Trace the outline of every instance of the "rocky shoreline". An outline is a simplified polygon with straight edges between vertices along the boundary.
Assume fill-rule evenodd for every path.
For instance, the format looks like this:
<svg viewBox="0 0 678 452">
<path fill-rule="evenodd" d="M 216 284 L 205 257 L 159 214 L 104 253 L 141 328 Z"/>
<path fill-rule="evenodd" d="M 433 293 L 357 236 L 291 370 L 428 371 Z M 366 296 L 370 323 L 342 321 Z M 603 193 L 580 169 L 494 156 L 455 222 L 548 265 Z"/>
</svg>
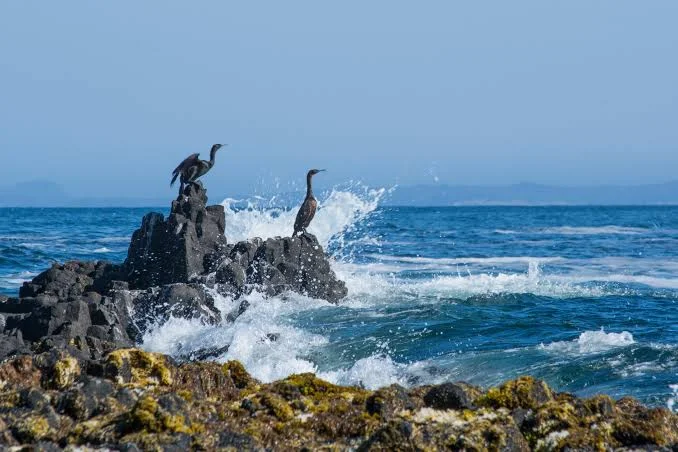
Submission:
<svg viewBox="0 0 678 452">
<path fill-rule="evenodd" d="M 330 384 L 310 374 L 295 375 L 268 385 L 255 381 L 237 361 L 221 365 L 208 360 L 224 354 L 230 344 L 173 357 L 143 351 L 137 348 L 145 331 L 173 317 L 196 319 L 207 324 L 231 322 L 248 309 L 247 295 L 254 290 L 271 296 L 290 291 L 337 303 L 348 293 L 345 284 L 336 277 L 321 246 L 313 235 L 228 243 L 224 233 L 224 207 L 207 205 L 206 191 L 198 184 L 190 184 L 172 204 L 170 216 L 149 212 L 132 238 L 127 258 L 122 265 L 102 262 L 70 262 L 55 265 L 22 286 L 18 297 L 0 297 L 0 449 L 36 445 L 38 450 L 58 450 L 68 447 L 121 450 L 307 449 L 412 450 L 434 449 L 495 450 L 602 450 L 630 448 L 653 450 L 678 450 L 678 415 L 664 408 L 649 408 L 628 397 L 615 401 L 605 395 L 584 399 L 552 390 L 543 382 L 525 376 L 486 390 L 460 382 L 407 389 L 396 385 L 374 391 Z M 242 301 L 234 312 L 222 312 L 214 305 L 215 294 L 238 298 Z"/>
</svg>

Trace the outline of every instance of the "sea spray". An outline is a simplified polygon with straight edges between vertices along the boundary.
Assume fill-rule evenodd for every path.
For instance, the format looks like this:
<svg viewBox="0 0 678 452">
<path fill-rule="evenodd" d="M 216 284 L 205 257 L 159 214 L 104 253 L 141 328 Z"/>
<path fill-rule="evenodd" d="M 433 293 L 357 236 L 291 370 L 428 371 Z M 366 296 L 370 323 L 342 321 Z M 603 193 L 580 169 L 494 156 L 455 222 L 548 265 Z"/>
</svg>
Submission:
<svg viewBox="0 0 678 452">
<path fill-rule="evenodd" d="M 315 217 L 307 231 L 315 235 L 323 246 L 327 247 L 332 239 L 341 242 L 343 233 L 374 212 L 386 192 L 386 189 L 371 189 L 362 187 L 354 192 L 334 189 L 324 196 L 318 196 L 319 208 Z M 254 237 L 260 237 L 265 239 L 277 236 L 290 236 L 297 212 L 296 208 L 288 209 L 281 207 L 261 207 L 261 200 L 247 200 L 245 208 L 236 208 L 235 205 L 244 202 L 228 198 L 221 202 L 225 209 L 226 221 L 225 235 L 231 243 Z"/>
</svg>

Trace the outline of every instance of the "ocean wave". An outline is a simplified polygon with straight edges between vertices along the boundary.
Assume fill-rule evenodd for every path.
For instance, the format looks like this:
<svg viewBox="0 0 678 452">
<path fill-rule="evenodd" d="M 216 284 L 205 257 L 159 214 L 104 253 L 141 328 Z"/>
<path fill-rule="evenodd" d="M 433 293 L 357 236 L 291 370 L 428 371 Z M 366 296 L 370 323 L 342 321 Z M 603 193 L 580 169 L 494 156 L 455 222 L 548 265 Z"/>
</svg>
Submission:
<svg viewBox="0 0 678 452">
<path fill-rule="evenodd" d="M 587 227 L 564 226 L 545 228 L 540 230 L 539 233 L 562 235 L 613 235 L 617 234 L 626 235 L 646 234 L 652 230 L 646 228 L 618 226 L 614 225 L 605 225 L 607 226 Z"/>
<path fill-rule="evenodd" d="M 479 296 L 511 294 L 530 294 L 562 299 L 599 297 L 610 295 L 631 295 L 634 291 L 625 287 L 616 287 L 607 282 L 594 283 L 594 278 L 575 276 L 543 275 L 538 262 L 529 261 L 526 273 L 480 273 L 474 274 L 468 271 L 454 275 L 441 275 L 421 280 L 404 279 L 397 276 L 396 268 L 381 264 L 359 264 L 337 262 L 333 266 L 339 277 L 345 281 L 349 290 L 349 303 L 355 307 L 360 306 L 364 307 L 376 304 L 417 301 L 437 303 L 442 298 L 464 300 Z M 654 281 L 661 286 L 669 285 L 667 281 Z M 617 279 L 624 279 L 627 275 L 619 275 Z M 645 283 L 652 282 L 644 278 Z M 609 277 L 610 281 L 616 278 Z"/>
<path fill-rule="evenodd" d="M 14 287 L 21 286 L 24 282 L 29 281 L 34 277 L 39 274 L 35 272 L 25 271 L 21 272 L 0 276 L 0 281 L 2 281 L 2 285 Z"/>
<path fill-rule="evenodd" d="M 398 256 L 375 254 L 369 254 L 365 256 L 379 260 L 393 262 L 411 263 L 415 264 L 444 265 L 471 264 L 479 264 L 488 266 L 519 263 L 526 264 L 542 264 L 546 263 L 559 262 L 565 259 L 561 257 L 536 257 L 528 256 L 473 257 L 441 258 Z"/>
<path fill-rule="evenodd" d="M 677 412 L 678 414 L 678 384 L 677 384 L 668 385 L 672 392 L 672 396 L 667 400 L 667 406 L 670 411 Z"/>
<path fill-rule="evenodd" d="M 635 343 L 633 336 L 630 332 L 626 331 L 619 333 L 612 332 L 607 333 L 603 329 L 596 331 L 586 331 L 580 334 L 578 338 L 572 341 L 559 341 L 544 345 L 540 344 L 540 349 L 551 352 L 575 355 L 583 355 L 604 352 L 616 348 L 626 347 Z"/>
<path fill-rule="evenodd" d="M 129 243 L 130 241 L 130 237 L 126 236 L 111 236 L 109 237 L 104 237 L 98 238 L 94 241 L 101 243 Z"/>
<path fill-rule="evenodd" d="M 405 386 L 409 384 L 405 375 L 407 366 L 403 364 L 395 363 L 390 356 L 382 354 L 376 354 L 371 356 L 357 360 L 353 365 L 347 368 L 319 373 L 319 377 L 340 385 L 350 385 L 364 387 L 370 389 L 376 389 L 396 383 Z"/>
<path fill-rule="evenodd" d="M 96 249 L 95 249 L 91 252 L 96 253 L 109 253 L 114 251 L 106 247 L 101 247 Z"/>
<path fill-rule="evenodd" d="M 237 360 L 243 363 L 251 374 L 262 381 L 268 382 L 283 378 L 294 373 L 317 372 L 317 366 L 308 356 L 314 349 L 327 343 L 327 338 L 321 335 L 315 334 L 290 324 L 289 316 L 296 313 L 328 306 L 327 302 L 293 294 L 268 298 L 262 294 L 255 292 L 247 296 L 249 308 L 233 322 L 226 321 L 225 317 L 231 312 L 237 310 L 241 300 L 235 300 L 212 293 L 216 305 L 224 315 L 224 321 L 218 325 L 204 325 L 198 320 L 172 319 L 161 326 L 154 328 L 143 336 L 143 347 L 148 350 L 161 352 L 176 356 L 187 352 L 204 348 L 219 347 L 229 343 L 229 350 L 217 358 L 217 361 Z"/>
</svg>

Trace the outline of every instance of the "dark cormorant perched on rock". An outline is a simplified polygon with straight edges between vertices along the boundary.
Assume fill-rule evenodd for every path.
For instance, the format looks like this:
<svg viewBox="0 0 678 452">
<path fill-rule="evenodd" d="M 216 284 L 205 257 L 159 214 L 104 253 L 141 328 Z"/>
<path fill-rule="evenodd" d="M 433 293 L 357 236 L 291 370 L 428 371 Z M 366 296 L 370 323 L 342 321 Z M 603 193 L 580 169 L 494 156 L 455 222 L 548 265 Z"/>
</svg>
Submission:
<svg viewBox="0 0 678 452">
<path fill-rule="evenodd" d="M 311 169 L 307 174 L 307 191 L 305 199 L 298 212 L 294 225 L 294 231 L 292 237 L 296 236 L 300 232 L 306 232 L 306 230 L 314 216 L 317 208 L 317 202 L 313 195 L 312 188 L 312 177 L 318 173 L 326 170 Z"/>
<path fill-rule="evenodd" d="M 195 153 L 189 156 L 178 165 L 173 172 L 173 176 L 170 185 L 171 187 L 180 175 L 180 184 L 179 195 L 183 192 L 184 184 L 193 183 L 199 178 L 208 172 L 214 166 L 216 152 L 224 145 L 220 144 L 214 144 L 211 149 L 210 154 L 210 160 L 208 161 L 198 159 L 199 153 Z"/>
</svg>

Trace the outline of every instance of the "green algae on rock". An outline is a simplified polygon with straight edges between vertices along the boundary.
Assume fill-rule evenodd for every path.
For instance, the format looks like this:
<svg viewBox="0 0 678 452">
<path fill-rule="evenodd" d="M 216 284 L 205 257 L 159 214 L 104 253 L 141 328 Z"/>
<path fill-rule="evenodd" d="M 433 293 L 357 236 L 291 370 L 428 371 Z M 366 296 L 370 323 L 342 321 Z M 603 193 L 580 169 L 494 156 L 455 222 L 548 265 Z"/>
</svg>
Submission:
<svg viewBox="0 0 678 452">
<path fill-rule="evenodd" d="M 309 373 L 294 375 L 266 385 L 251 377 L 240 363 L 233 361 L 222 364 L 207 362 L 178 364 L 168 356 L 132 348 L 115 350 L 93 365 L 63 352 L 14 357 L 0 364 L 0 446 L 77 447 L 155 450 L 167 449 L 232 450 L 328 449 L 341 450 L 583 450 L 609 450 L 619 448 L 678 447 L 678 415 L 663 408 L 649 408 L 628 397 L 616 402 L 603 394 L 585 400 L 566 393 L 556 393 L 544 382 L 525 376 L 486 390 L 462 382 L 410 388 L 394 385 L 374 391 L 332 384 Z"/>
</svg>

